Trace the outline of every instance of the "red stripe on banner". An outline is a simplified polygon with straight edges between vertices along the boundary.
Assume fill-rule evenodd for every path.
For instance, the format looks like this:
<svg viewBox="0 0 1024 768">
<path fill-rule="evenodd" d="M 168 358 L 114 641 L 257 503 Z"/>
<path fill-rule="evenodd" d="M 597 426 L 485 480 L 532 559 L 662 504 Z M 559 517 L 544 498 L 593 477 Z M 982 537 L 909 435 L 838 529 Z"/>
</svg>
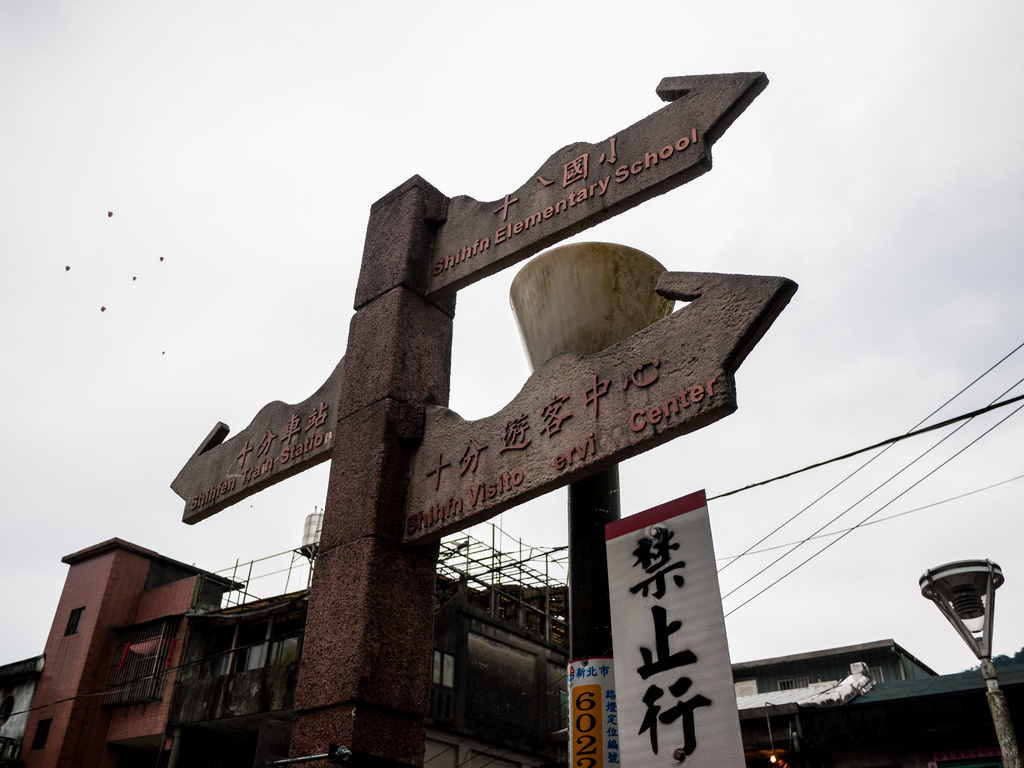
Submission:
<svg viewBox="0 0 1024 768">
<path fill-rule="evenodd" d="M 608 523 L 605 527 L 606 542 L 628 533 L 646 528 L 670 518 L 707 506 L 706 493 L 704 489 L 619 520 Z"/>
</svg>

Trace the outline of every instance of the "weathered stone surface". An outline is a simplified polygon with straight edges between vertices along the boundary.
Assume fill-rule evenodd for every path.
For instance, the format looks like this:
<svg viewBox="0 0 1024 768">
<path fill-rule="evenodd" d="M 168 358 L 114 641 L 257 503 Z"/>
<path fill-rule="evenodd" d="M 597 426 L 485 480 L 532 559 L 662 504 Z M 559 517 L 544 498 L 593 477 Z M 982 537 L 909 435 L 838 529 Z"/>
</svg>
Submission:
<svg viewBox="0 0 1024 768">
<path fill-rule="evenodd" d="M 451 361 L 452 317 L 402 286 L 384 294 L 362 309 L 352 318 L 346 354 L 339 420 L 382 399 L 388 398 L 407 403 L 444 404 L 448 402 Z"/>
<path fill-rule="evenodd" d="M 767 76 L 758 72 L 665 78 L 658 88 L 659 95 L 673 103 L 598 144 L 577 143 L 562 148 L 543 163 L 530 180 L 500 200 L 481 202 L 465 195 L 451 198 L 445 222 L 439 230 L 434 244 L 428 296 L 448 295 L 585 229 L 700 176 L 711 168 L 711 146 L 767 85 Z"/>
<path fill-rule="evenodd" d="M 692 302 L 648 328 L 597 354 L 562 353 L 539 368 L 512 402 L 492 416 L 468 423 L 448 408 L 427 407 L 424 439 L 412 462 L 406 506 L 406 543 L 428 542 L 484 520 L 519 503 L 592 474 L 678 436 L 699 429 L 736 410 L 735 371 L 795 293 L 797 285 L 787 278 L 668 272 L 658 282 L 658 292 L 667 298 Z"/>
<path fill-rule="evenodd" d="M 296 694 L 296 708 L 305 711 L 354 702 L 423 717 L 428 710 L 431 667 L 436 546 L 419 551 L 368 537 L 319 553 L 311 589 L 317 600 L 310 600 L 300 677 Z"/>
<path fill-rule="evenodd" d="M 342 372 L 345 362 L 343 357 L 325 383 L 312 396 L 294 406 L 277 400 L 264 406 L 246 428 L 224 443 L 230 427 L 219 422 L 171 483 L 171 487 L 185 502 L 183 522 L 194 524 L 249 496 L 297 473 L 330 459 L 338 413 L 337 405 L 341 386 Z"/>
<path fill-rule="evenodd" d="M 362 753 L 399 761 L 411 765 L 423 765 L 425 745 L 425 729 L 423 719 L 408 717 L 398 713 L 361 705 L 348 704 L 341 706 L 307 713 L 295 723 L 292 735 L 291 756 L 303 756 L 326 753 L 329 744 L 342 744 Z M 327 766 L 326 762 L 312 764 Z"/>
<path fill-rule="evenodd" d="M 358 309 L 384 293 L 400 285 L 419 295 L 425 294 L 431 240 L 437 227 L 446 217 L 448 199 L 420 176 L 415 176 L 380 199 L 371 207 L 360 273 L 355 296 L 355 308 Z M 454 303 L 450 302 L 449 315 L 453 314 Z"/>
<path fill-rule="evenodd" d="M 413 406 L 386 399 L 369 406 L 340 421 L 336 428 L 336 442 L 349 448 L 337 450 L 332 461 L 327 498 L 346 500 L 341 514 L 324 516 L 320 545 L 321 551 L 352 541 L 363 536 L 377 536 L 393 542 L 400 541 L 404 527 L 404 483 L 394 482 L 394 476 L 405 476 L 413 451 L 423 434 L 424 410 L 422 406 Z"/>
<path fill-rule="evenodd" d="M 438 196 L 423 197 L 421 186 L 405 187 L 380 203 L 371 215 L 356 312 L 351 322 L 338 410 L 339 414 L 320 548 L 310 596 L 302 664 L 296 695 L 296 721 L 291 749 L 293 757 L 323 752 L 330 742 L 380 756 L 422 765 L 424 723 L 429 706 L 434 594 L 437 546 L 412 551 L 398 544 L 405 487 L 402 482 L 413 445 L 421 436 L 424 404 L 447 404 L 450 378 L 453 301 L 448 301 L 448 311 L 421 296 L 430 244 L 426 219 Z"/>
</svg>

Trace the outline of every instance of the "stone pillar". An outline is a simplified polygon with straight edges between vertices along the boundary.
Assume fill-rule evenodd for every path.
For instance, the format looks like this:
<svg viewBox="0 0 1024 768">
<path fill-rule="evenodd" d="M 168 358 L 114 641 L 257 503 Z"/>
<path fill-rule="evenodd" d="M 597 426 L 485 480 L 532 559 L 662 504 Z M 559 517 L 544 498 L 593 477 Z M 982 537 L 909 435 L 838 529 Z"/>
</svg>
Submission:
<svg viewBox="0 0 1024 768">
<path fill-rule="evenodd" d="M 417 176 L 372 205 L 346 352 L 331 467 L 319 552 L 313 578 L 296 699 L 296 719 L 289 753 L 294 757 L 326 753 L 329 743 L 344 745 L 362 753 L 422 766 L 432 662 L 434 593 L 438 544 L 418 549 L 401 547 L 406 472 L 412 451 L 422 437 L 424 405 L 448 405 L 454 297 L 436 304 L 425 300 L 432 239 L 447 211 L 447 198 Z"/>
</svg>

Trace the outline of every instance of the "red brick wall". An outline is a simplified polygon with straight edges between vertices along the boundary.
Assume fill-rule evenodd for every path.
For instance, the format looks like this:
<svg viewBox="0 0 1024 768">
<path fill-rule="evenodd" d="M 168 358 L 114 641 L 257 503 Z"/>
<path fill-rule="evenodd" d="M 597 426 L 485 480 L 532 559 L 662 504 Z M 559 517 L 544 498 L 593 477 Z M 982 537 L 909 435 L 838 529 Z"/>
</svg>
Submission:
<svg viewBox="0 0 1024 768">
<path fill-rule="evenodd" d="M 115 629 L 164 615 L 180 613 L 187 609 L 194 585 L 194 578 L 143 593 L 151 559 L 129 549 L 115 548 L 74 564 L 70 568 L 45 647 L 46 662 L 29 719 L 22 756 L 28 768 L 52 768 L 58 766 L 93 766 L 100 765 L 110 730 L 116 731 L 118 738 L 163 732 L 167 703 L 162 702 L 143 708 L 128 708 L 123 712 L 102 709 L 100 704 L 116 643 Z M 31 746 L 39 720 L 52 717 L 53 721 L 45 750 L 32 750 Z M 85 607 L 78 634 L 64 637 L 69 614 L 76 607 Z M 169 675 L 164 701 L 169 701 L 174 681 Z M 172 668 L 180 656 L 180 641 L 175 648 Z"/>
<path fill-rule="evenodd" d="M 189 610 L 196 584 L 196 577 L 191 577 L 155 588 L 144 592 L 139 601 L 135 619 L 135 623 L 139 624 L 155 619 L 167 616 L 184 614 Z"/>
</svg>

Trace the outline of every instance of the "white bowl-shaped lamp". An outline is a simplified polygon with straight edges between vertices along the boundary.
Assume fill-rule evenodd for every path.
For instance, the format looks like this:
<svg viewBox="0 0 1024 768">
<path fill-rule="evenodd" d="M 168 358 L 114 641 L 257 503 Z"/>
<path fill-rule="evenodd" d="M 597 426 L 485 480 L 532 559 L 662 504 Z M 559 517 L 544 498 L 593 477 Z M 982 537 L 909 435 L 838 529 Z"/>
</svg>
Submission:
<svg viewBox="0 0 1024 768">
<path fill-rule="evenodd" d="M 588 242 L 567 245 L 550 250 L 531 260 L 515 277 L 510 287 L 510 302 L 531 370 L 535 370 L 557 354 L 572 350 L 587 355 L 601 351 L 671 314 L 675 303 L 656 294 L 655 285 L 665 269 L 658 261 L 641 251 L 619 244 Z"/>
<path fill-rule="evenodd" d="M 927 571 L 919 580 L 922 595 L 935 603 L 979 659 L 991 658 L 991 637 L 994 620 L 995 590 L 1005 581 L 999 565 L 987 560 L 969 560 L 949 563 Z"/>
</svg>

